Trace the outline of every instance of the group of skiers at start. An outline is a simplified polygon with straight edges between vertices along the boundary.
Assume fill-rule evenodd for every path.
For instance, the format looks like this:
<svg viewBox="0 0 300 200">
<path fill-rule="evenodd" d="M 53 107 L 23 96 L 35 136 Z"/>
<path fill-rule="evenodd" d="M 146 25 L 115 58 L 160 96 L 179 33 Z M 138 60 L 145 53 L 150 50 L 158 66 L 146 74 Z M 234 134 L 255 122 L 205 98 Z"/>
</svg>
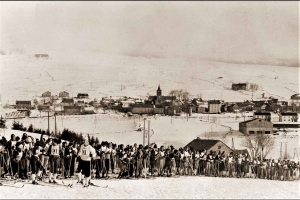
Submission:
<svg viewBox="0 0 300 200">
<path fill-rule="evenodd" d="M 227 155 L 225 153 L 202 150 L 197 150 L 187 147 L 176 149 L 172 146 L 165 148 L 162 145 L 159 149 L 155 143 L 145 146 L 135 144 L 131 146 L 118 145 L 104 141 L 99 145 L 89 144 L 89 139 L 85 136 L 83 144 L 77 145 L 71 142 L 68 144 L 57 138 L 48 138 L 46 141 L 42 134 L 40 139 L 35 139 L 29 136 L 24 133 L 21 139 L 12 134 L 9 142 L 3 137 L 0 141 L 0 151 L 1 161 L 0 166 L 2 179 L 8 173 L 15 178 L 28 179 L 31 173 L 31 179 L 33 184 L 37 184 L 45 178 L 49 178 L 48 182 L 56 184 L 58 175 L 64 178 L 72 178 L 77 171 L 78 182 L 82 184 L 86 187 L 89 185 L 91 177 L 96 178 L 141 178 L 161 176 L 173 177 L 186 176 L 203 176 L 248 178 L 252 177 L 257 178 L 273 180 L 299 180 L 299 162 L 295 162 L 287 160 L 269 160 L 265 159 L 261 160 L 259 158 L 251 159 L 249 155 L 245 154 L 236 155 L 232 152 Z"/>
</svg>

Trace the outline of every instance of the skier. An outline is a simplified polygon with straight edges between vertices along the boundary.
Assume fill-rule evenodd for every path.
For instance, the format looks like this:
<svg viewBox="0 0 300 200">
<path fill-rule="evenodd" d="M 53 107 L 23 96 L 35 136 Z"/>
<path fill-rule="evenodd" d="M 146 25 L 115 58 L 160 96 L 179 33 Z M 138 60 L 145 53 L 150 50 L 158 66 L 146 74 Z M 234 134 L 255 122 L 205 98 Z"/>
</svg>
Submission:
<svg viewBox="0 0 300 200">
<path fill-rule="evenodd" d="M 52 144 L 49 148 L 50 156 L 49 154 L 50 171 L 49 179 L 49 183 L 57 183 L 56 181 L 58 170 L 60 159 L 61 151 L 60 140 L 56 139 L 53 139 Z"/>
<path fill-rule="evenodd" d="M 40 170 L 41 164 L 39 156 L 41 154 L 40 149 L 40 147 L 39 146 L 35 146 L 32 151 L 32 155 L 30 159 L 31 173 L 32 184 L 38 185 L 38 182 L 36 180 L 36 174 L 38 178 L 39 177 L 42 171 Z"/>
<path fill-rule="evenodd" d="M 91 159 L 96 157 L 96 152 L 94 148 L 90 145 L 89 146 L 89 141 L 88 137 L 86 137 L 84 138 L 84 142 L 83 146 L 82 144 L 78 153 L 78 157 L 79 155 L 81 159 L 82 171 L 82 175 L 84 175 L 83 186 L 88 188 L 90 179 L 91 171 Z"/>
</svg>

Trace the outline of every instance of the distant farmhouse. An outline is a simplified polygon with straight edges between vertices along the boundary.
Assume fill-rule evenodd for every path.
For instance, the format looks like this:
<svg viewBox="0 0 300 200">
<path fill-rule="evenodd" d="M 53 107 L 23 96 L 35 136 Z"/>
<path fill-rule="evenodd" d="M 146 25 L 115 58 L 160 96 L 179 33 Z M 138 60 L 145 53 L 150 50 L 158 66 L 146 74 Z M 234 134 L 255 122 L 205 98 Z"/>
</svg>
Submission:
<svg viewBox="0 0 300 200">
<path fill-rule="evenodd" d="M 263 119 L 267 121 L 271 121 L 271 113 L 269 112 L 254 112 L 254 113 L 253 117 L 256 118 Z"/>
<path fill-rule="evenodd" d="M 300 106 L 300 94 L 299 93 L 297 94 L 292 95 L 289 101 L 289 105 L 292 106 Z"/>
<path fill-rule="evenodd" d="M 232 90 L 236 90 L 234 91 L 239 90 L 248 90 L 249 88 L 249 84 L 247 83 L 233 83 L 232 86 Z"/>
<path fill-rule="evenodd" d="M 64 98 L 60 104 L 62 105 L 60 106 L 74 106 L 74 100 L 73 99 L 65 98 Z"/>
<path fill-rule="evenodd" d="M 45 92 L 42 94 L 42 97 L 51 97 L 51 92 L 49 91 Z"/>
<path fill-rule="evenodd" d="M 295 112 L 287 112 L 285 113 L 279 113 L 279 122 L 297 122 L 298 120 L 298 114 Z"/>
<path fill-rule="evenodd" d="M 208 111 L 210 114 L 214 114 L 219 113 L 221 112 L 221 108 L 222 102 L 221 100 L 212 100 L 208 101 Z"/>
<path fill-rule="evenodd" d="M 81 98 L 79 99 L 85 98 L 89 98 L 89 95 L 85 93 L 78 93 L 77 98 Z"/>
<path fill-rule="evenodd" d="M 34 56 L 38 59 L 39 58 L 43 58 L 48 59 L 49 57 L 49 55 L 47 54 L 35 54 Z"/>
<path fill-rule="evenodd" d="M 69 98 L 69 93 L 65 91 L 61 92 L 59 94 L 60 99 L 61 98 Z"/>
<path fill-rule="evenodd" d="M 16 108 L 19 109 L 31 109 L 31 101 L 16 101 Z"/>
</svg>

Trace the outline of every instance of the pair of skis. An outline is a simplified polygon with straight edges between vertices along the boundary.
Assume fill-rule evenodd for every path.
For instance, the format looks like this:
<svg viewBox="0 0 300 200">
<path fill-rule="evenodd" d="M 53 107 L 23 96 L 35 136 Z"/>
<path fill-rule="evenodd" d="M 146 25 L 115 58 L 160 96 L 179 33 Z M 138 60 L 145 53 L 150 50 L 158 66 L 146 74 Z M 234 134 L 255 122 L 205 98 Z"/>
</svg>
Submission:
<svg viewBox="0 0 300 200">
<path fill-rule="evenodd" d="M 109 185 L 103 186 L 97 185 L 93 183 L 90 182 L 88 186 L 95 186 L 93 187 L 107 188 L 108 186 Z M 73 188 L 73 184 L 67 184 L 69 185 L 65 184 L 64 184 L 63 180 L 62 182 L 63 184 L 71 188 Z M 83 186 L 83 187 L 87 187 L 87 186 Z M 80 184 L 82 184 L 81 182 Z"/>
<path fill-rule="evenodd" d="M 0 186 L 12 187 L 17 188 L 23 188 L 24 186 L 24 184 L 20 185 L 22 186 L 18 185 L 14 185 L 17 183 L 14 179 L 14 181 L 2 181 L 0 182 Z"/>
</svg>

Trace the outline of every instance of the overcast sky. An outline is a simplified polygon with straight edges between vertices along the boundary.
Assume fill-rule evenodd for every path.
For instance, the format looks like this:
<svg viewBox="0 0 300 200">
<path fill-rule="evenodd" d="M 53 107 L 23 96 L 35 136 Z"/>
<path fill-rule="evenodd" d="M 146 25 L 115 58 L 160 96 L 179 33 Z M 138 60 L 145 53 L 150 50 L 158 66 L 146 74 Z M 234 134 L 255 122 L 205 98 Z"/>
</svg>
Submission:
<svg viewBox="0 0 300 200">
<path fill-rule="evenodd" d="M 251 62 L 272 63 L 284 60 L 288 66 L 299 62 L 299 2 L 169 2 L 109 2 L 1 2 L 1 49 L 8 52 L 12 49 L 19 48 L 25 49 L 27 53 L 70 52 L 103 52 L 133 55 L 150 55 L 163 57 L 172 56 L 180 56 L 190 58 L 207 58 L 232 62 L 240 62 L 244 61 Z"/>
</svg>

